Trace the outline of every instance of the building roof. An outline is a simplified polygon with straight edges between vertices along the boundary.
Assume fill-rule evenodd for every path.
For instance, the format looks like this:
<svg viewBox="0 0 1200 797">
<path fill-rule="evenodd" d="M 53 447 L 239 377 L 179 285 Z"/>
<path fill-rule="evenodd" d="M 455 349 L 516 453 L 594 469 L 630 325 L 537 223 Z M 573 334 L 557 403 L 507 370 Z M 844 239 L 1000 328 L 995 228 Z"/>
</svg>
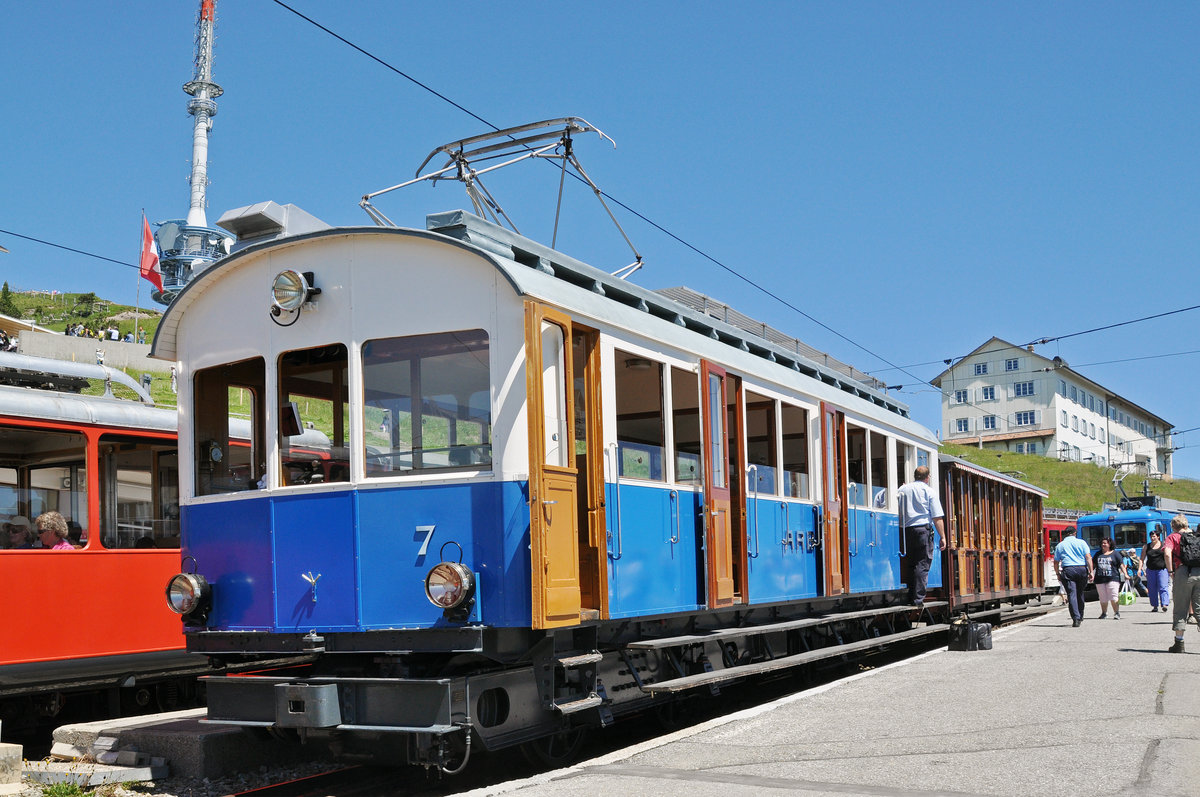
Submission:
<svg viewBox="0 0 1200 797">
<path fill-rule="evenodd" d="M 1063 372 L 1068 373 L 1077 380 L 1083 382 L 1088 389 L 1105 394 L 1110 398 L 1119 400 L 1123 404 L 1161 423 L 1169 432 L 1173 425 L 1163 418 L 1130 400 L 1113 390 L 1092 380 L 1069 366 L 1067 362 L 1060 357 L 1048 358 L 1026 347 L 1017 345 L 993 336 L 966 355 L 951 362 L 944 371 L 932 380 L 931 384 L 940 388 L 943 378 L 964 361 L 988 349 L 992 344 L 997 343 L 1009 349 L 1014 355 L 1034 357 L 1048 365 L 1041 370 L 1048 372 Z M 993 349 L 993 351 L 1005 351 L 1002 349 Z"/>
</svg>

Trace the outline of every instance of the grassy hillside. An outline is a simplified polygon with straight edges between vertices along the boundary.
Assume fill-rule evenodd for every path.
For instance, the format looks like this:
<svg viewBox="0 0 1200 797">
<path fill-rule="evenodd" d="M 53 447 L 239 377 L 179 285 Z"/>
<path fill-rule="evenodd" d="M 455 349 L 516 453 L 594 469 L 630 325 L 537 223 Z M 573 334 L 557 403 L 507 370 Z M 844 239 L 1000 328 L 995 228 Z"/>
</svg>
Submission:
<svg viewBox="0 0 1200 797">
<path fill-rule="evenodd" d="M 1017 454 L 973 447 L 948 444 L 942 446 L 943 452 L 1000 472 L 1009 474 L 1049 491 L 1045 506 L 1090 511 L 1097 511 L 1104 502 L 1113 502 L 1118 494 L 1112 483 L 1115 470 L 1086 463 L 1064 462 L 1046 456 Z M 1200 482 L 1183 479 L 1177 479 L 1171 482 L 1163 480 L 1150 480 L 1151 493 L 1165 497 L 1200 503 Z M 1142 493 L 1142 478 L 1133 473 L 1122 482 L 1125 490 L 1130 496 Z"/>
<path fill-rule="evenodd" d="M 151 340 L 162 315 L 159 306 L 151 301 L 148 289 L 145 293 L 145 303 L 139 308 L 114 303 L 97 297 L 91 293 L 73 293 L 49 295 L 44 293 L 25 293 L 9 292 L 10 308 L 0 308 L 0 312 L 61 333 L 71 324 L 82 324 L 96 331 L 115 325 L 122 337 L 128 332 L 133 332 L 135 323 L 135 312 L 141 315 L 136 322 L 139 330 L 145 330 L 147 340 Z"/>
</svg>

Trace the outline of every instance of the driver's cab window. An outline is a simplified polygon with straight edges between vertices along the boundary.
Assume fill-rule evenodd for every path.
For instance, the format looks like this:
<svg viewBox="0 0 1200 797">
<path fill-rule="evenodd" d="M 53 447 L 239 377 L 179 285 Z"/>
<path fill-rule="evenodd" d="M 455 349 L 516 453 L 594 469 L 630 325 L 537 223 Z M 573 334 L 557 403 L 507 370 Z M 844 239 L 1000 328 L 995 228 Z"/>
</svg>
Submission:
<svg viewBox="0 0 1200 797">
<path fill-rule="evenodd" d="M 280 356 L 279 365 L 279 395 L 281 399 L 278 434 L 281 457 L 280 483 L 285 486 L 350 481 L 348 440 L 349 420 L 347 347 L 343 344 L 330 345 L 288 352 Z"/>
<path fill-rule="evenodd" d="M 265 466 L 264 427 L 265 362 L 261 357 L 200 370 L 194 376 L 193 389 L 195 492 L 200 496 L 264 488 Z"/>
</svg>

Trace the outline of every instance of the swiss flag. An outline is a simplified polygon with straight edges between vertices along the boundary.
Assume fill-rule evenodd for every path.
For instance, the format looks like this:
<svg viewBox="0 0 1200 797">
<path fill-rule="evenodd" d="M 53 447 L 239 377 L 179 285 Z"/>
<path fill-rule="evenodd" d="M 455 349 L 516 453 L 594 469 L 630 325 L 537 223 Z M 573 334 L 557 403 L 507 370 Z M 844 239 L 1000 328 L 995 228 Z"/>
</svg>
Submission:
<svg viewBox="0 0 1200 797">
<path fill-rule="evenodd" d="M 163 291 L 159 258 L 159 250 L 145 215 L 143 213 L 143 238 L 140 259 L 140 275 L 158 288 L 159 292 Z"/>
</svg>

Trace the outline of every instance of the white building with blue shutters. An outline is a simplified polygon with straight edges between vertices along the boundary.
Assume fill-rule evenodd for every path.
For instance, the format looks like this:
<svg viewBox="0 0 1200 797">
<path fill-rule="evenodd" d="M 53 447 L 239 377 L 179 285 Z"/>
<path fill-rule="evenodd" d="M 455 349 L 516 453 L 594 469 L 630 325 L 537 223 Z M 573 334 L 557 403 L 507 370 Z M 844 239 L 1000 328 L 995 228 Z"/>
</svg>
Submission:
<svg viewBox="0 0 1200 797">
<path fill-rule="evenodd" d="M 1049 358 L 994 337 L 956 361 L 931 382 L 942 390 L 941 434 L 944 441 L 1015 452 L 1050 456 L 1065 460 L 1091 462 L 1099 466 L 1123 467 L 1152 476 L 1171 478 L 1172 427 L 1167 421 L 1071 369 L 1061 357 Z"/>
</svg>

